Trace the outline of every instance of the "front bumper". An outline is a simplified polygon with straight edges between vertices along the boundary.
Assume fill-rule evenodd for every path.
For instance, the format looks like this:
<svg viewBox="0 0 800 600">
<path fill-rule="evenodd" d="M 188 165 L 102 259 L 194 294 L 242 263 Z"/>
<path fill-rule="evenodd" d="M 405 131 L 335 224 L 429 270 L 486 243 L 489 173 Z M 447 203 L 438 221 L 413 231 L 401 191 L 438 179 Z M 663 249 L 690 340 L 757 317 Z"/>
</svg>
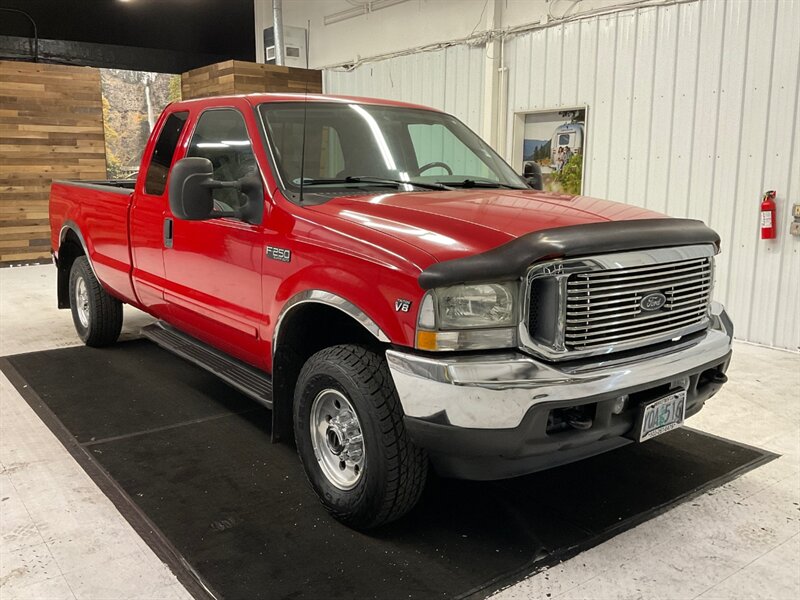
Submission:
<svg viewBox="0 0 800 600">
<path fill-rule="evenodd" d="M 687 416 L 696 413 L 707 399 L 722 387 L 730 358 L 733 327 L 722 306 L 714 302 L 710 329 L 675 344 L 642 349 L 618 355 L 560 363 L 547 363 L 517 352 L 442 357 L 387 350 L 387 359 L 406 417 L 406 426 L 414 442 L 428 450 L 438 471 L 442 474 L 470 479 L 492 479 L 515 476 L 579 459 L 629 443 L 639 404 L 679 386 L 687 388 Z M 556 432 L 548 429 L 553 410 L 580 407 L 593 415 L 591 427 L 581 430 L 570 428 Z M 620 414 L 613 414 L 612 407 L 620 396 L 629 396 L 626 409 Z"/>
</svg>

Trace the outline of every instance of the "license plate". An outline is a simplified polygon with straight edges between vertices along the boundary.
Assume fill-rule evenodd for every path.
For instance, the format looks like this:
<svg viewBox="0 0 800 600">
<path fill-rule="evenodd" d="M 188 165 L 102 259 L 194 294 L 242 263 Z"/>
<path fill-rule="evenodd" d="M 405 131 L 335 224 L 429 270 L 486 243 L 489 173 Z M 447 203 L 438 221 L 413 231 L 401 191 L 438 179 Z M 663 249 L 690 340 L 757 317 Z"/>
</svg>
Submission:
<svg viewBox="0 0 800 600">
<path fill-rule="evenodd" d="M 686 390 L 680 390 L 655 400 L 643 406 L 643 412 L 641 418 L 641 426 L 639 432 L 639 441 L 642 442 L 677 428 L 684 422 L 686 403 Z"/>
</svg>

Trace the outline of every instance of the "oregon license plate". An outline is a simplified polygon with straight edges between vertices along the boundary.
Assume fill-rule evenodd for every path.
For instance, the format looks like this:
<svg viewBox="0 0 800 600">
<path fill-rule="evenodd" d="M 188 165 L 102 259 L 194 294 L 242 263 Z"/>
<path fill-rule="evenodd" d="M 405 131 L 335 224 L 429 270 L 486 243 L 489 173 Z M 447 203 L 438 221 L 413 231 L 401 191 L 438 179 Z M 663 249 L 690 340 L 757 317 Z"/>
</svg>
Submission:
<svg viewBox="0 0 800 600">
<path fill-rule="evenodd" d="M 644 405 L 639 433 L 639 441 L 642 442 L 679 427 L 684 422 L 686 403 L 686 390 L 678 390 Z"/>
</svg>

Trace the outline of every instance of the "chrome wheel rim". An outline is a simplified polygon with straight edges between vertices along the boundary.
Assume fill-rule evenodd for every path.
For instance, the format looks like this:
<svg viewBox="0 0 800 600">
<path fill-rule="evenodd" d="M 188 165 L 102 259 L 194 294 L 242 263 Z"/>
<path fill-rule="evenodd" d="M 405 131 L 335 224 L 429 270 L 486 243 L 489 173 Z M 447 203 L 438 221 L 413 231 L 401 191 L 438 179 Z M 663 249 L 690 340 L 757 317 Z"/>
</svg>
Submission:
<svg viewBox="0 0 800 600">
<path fill-rule="evenodd" d="M 78 277 L 76 282 L 75 291 L 75 304 L 79 321 L 84 328 L 88 328 L 89 324 L 89 301 L 86 283 L 83 277 Z"/>
<path fill-rule="evenodd" d="M 356 486 L 362 475 L 365 461 L 365 453 L 362 430 L 355 409 L 343 393 L 333 389 L 325 389 L 318 394 L 312 403 L 310 421 L 311 438 L 315 457 L 323 473 L 330 483 L 342 490 L 349 490 Z"/>
</svg>

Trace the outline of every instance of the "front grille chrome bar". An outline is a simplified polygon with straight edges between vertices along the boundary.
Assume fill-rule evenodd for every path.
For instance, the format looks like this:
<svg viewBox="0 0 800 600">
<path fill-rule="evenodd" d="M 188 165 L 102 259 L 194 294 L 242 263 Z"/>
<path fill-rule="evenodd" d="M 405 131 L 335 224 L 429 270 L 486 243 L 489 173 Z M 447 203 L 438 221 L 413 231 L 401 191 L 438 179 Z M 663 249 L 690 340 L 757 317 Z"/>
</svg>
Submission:
<svg viewBox="0 0 800 600">
<path fill-rule="evenodd" d="M 710 270 L 706 269 L 705 271 L 699 271 L 691 275 L 685 275 L 679 278 L 665 278 L 660 281 L 635 282 L 610 286 L 598 286 L 592 287 L 590 279 L 578 282 L 582 287 L 576 288 L 573 281 L 567 282 L 570 295 L 570 300 L 585 301 L 596 298 L 614 297 L 627 293 L 626 290 L 633 289 L 643 292 L 647 292 L 671 287 L 693 285 L 698 286 L 710 281 Z"/>
<path fill-rule="evenodd" d="M 609 315 L 597 319 L 590 317 L 588 319 L 572 318 L 567 318 L 566 321 L 568 328 L 567 336 L 577 337 L 581 334 L 568 332 L 577 329 L 584 331 L 589 331 L 598 329 L 612 327 L 617 324 L 628 324 L 634 321 L 639 326 L 644 327 L 649 325 L 649 321 L 656 320 L 664 320 L 661 314 L 642 315 L 638 312 L 629 312 L 629 313 Z M 687 306 L 670 312 L 670 318 L 676 318 L 693 313 L 705 311 L 705 307 L 698 308 L 695 301 L 691 306 Z M 571 327 L 576 325 L 580 327 Z"/>
</svg>

